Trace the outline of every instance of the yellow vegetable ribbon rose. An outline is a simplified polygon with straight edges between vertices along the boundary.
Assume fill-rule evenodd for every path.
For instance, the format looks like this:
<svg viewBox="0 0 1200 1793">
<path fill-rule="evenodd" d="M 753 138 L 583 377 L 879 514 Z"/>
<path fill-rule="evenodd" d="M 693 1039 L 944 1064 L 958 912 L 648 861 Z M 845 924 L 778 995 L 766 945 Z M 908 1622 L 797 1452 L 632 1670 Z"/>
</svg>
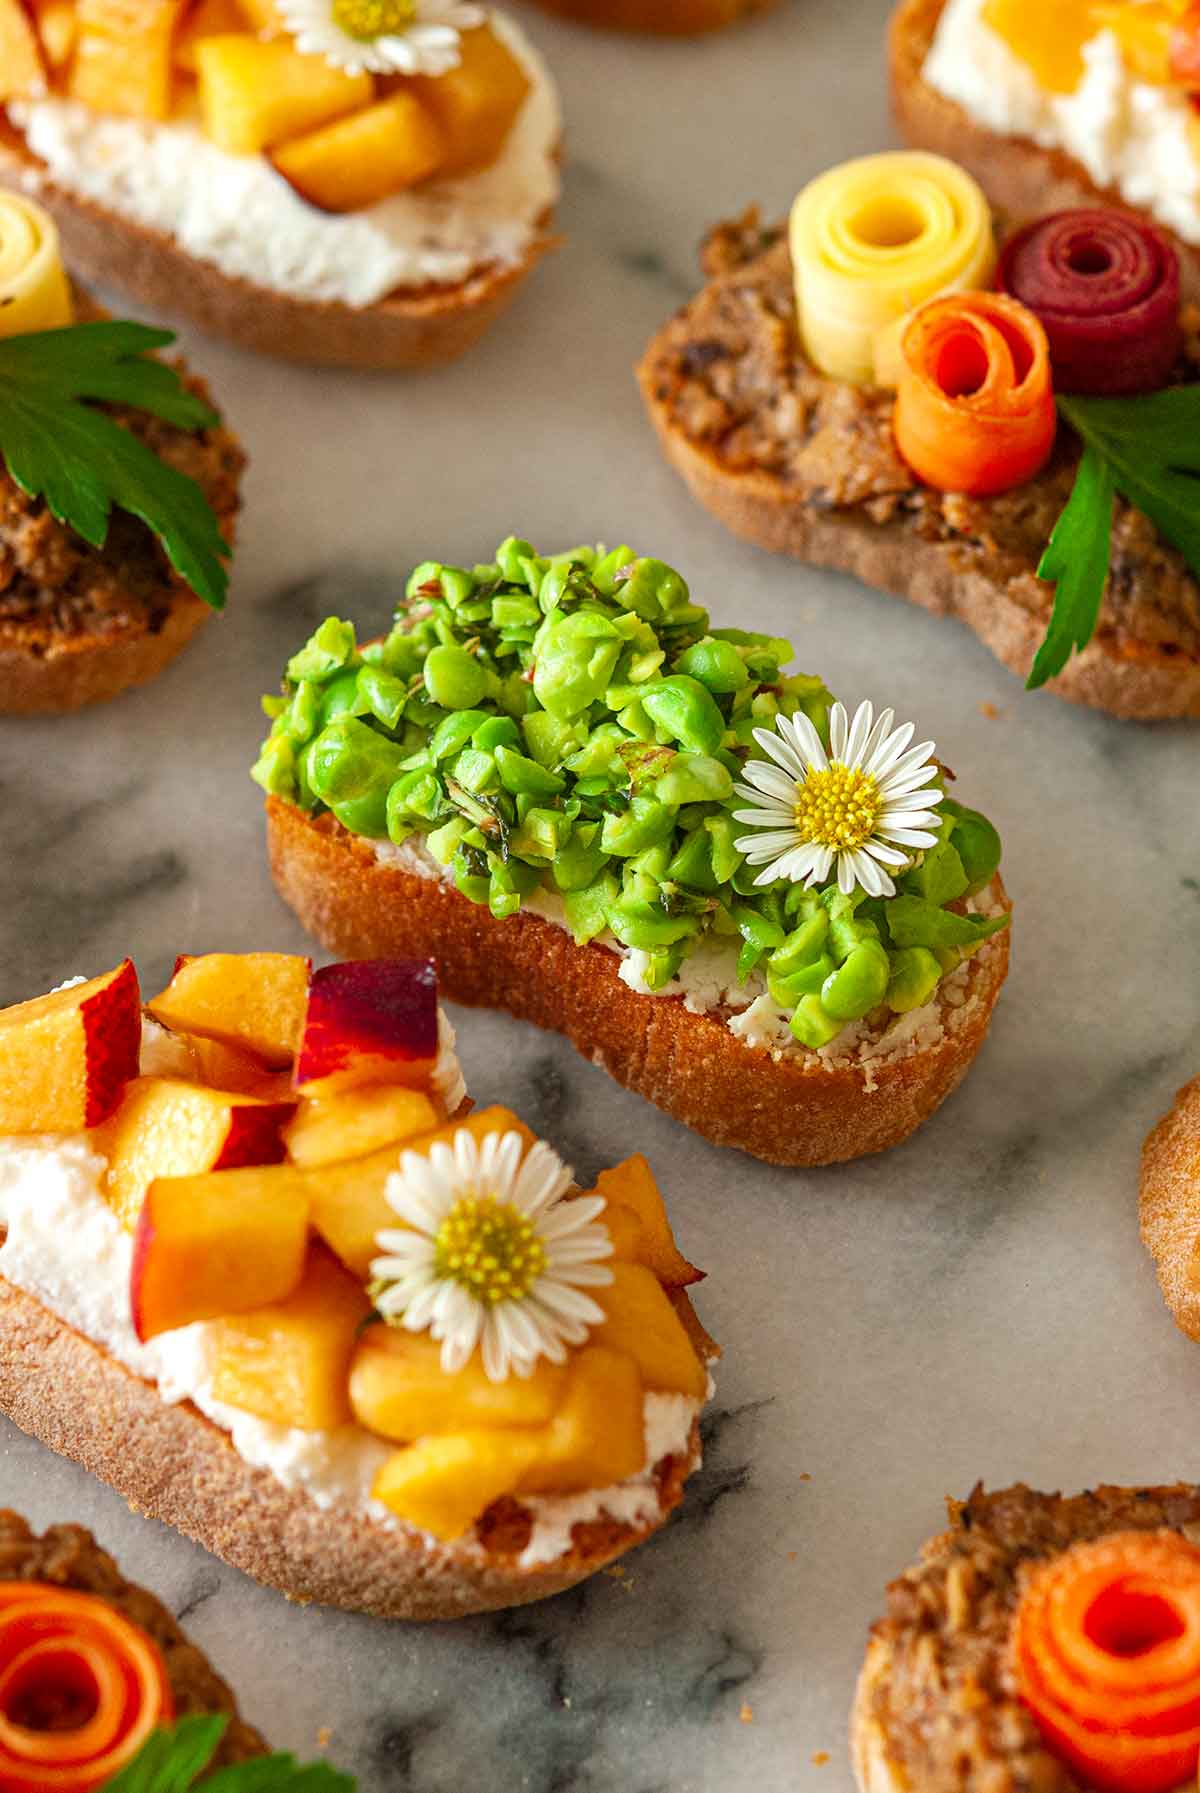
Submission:
<svg viewBox="0 0 1200 1793">
<path fill-rule="evenodd" d="M 0 338 L 61 327 L 73 323 L 73 309 L 69 284 L 61 258 L 57 228 L 48 213 L 25 197 L 0 191 Z"/>
<path fill-rule="evenodd" d="M 945 158 L 921 152 L 892 152 L 863 157 L 838 165 L 812 181 L 798 196 L 791 213 L 790 238 L 800 330 L 807 356 L 822 373 L 856 383 L 895 386 L 900 366 L 899 342 L 910 314 L 930 299 L 988 284 L 996 254 L 990 210 L 979 186 L 965 171 Z"/>
</svg>

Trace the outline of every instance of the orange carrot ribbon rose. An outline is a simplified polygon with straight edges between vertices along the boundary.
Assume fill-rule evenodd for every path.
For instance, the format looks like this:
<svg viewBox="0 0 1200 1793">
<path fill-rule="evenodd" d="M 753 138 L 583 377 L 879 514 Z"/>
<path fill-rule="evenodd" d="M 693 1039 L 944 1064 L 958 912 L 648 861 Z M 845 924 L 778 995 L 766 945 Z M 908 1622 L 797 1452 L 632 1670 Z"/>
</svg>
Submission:
<svg viewBox="0 0 1200 1793">
<path fill-rule="evenodd" d="M 1126 1532 L 1076 1546 L 1035 1570 L 1019 1605 L 1014 1626 L 1015 1661 L 1021 1694 L 1039 1725 L 1048 1748 L 1088 1785 L 1105 1793 L 1166 1793 L 1195 1775 L 1200 1754 L 1200 1550 L 1175 1533 Z"/>
<path fill-rule="evenodd" d="M 900 453 L 923 482 L 937 489 L 977 496 L 992 495 L 1029 481 L 1051 453 L 1056 433 L 1056 415 L 1046 335 L 1038 319 L 1019 302 L 995 293 L 967 292 L 931 302 L 917 313 L 903 334 L 893 433 Z"/>
<path fill-rule="evenodd" d="M 174 1717 L 171 1693 L 163 1659 L 154 1641 L 99 1598 L 39 1583 L 0 1583 L 0 1793 L 90 1793 L 102 1787 L 138 1753 L 156 1727 Z"/>
</svg>

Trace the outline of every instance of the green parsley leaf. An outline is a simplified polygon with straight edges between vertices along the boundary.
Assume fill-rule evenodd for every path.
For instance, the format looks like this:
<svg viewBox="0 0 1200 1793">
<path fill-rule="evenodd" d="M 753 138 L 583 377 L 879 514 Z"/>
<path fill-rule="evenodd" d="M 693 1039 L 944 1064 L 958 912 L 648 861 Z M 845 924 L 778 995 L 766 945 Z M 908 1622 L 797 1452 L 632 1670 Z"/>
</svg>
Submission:
<svg viewBox="0 0 1200 1793">
<path fill-rule="evenodd" d="M 174 333 L 114 320 L 16 336 L 0 341 L 0 453 L 13 480 L 31 497 L 43 497 L 53 515 L 98 550 L 105 545 L 113 505 L 138 517 L 160 540 L 172 566 L 213 609 L 223 608 L 229 580 L 224 562 L 229 552 L 215 515 L 199 485 L 158 458 L 144 443 L 87 400 L 142 409 L 181 429 L 198 430 L 216 423 L 216 413 L 182 385 L 178 372 L 147 354 L 174 341 Z"/>
<path fill-rule="evenodd" d="M 105 1793 L 190 1793 L 215 1753 L 229 1721 L 221 1716 L 195 1716 L 182 1719 L 173 1728 L 156 1730 L 133 1761 L 107 1784 Z M 274 1754 L 220 1770 L 202 1781 L 203 1793 L 354 1793 L 355 1781 L 326 1764 L 299 1765 L 290 1754 Z"/>
<path fill-rule="evenodd" d="M 1050 625 L 1026 684 L 1035 689 L 1064 668 L 1073 648 L 1083 648 L 1094 633 L 1109 567 L 1114 492 L 1149 516 L 1163 538 L 1181 553 L 1194 573 L 1200 576 L 1200 388 L 1190 384 L 1134 398 L 1059 398 L 1058 411 L 1083 439 L 1084 449 L 1074 489 L 1038 568 L 1038 577 L 1058 582 Z"/>
</svg>

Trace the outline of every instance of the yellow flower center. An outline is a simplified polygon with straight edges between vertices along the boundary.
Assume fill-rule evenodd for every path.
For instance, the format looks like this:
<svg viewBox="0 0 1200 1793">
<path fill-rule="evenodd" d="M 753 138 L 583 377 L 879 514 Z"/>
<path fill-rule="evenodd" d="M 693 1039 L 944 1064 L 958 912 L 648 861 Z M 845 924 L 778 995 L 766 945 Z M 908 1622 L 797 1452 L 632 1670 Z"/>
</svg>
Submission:
<svg viewBox="0 0 1200 1793">
<path fill-rule="evenodd" d="M 856 849 L 872 837 L 884 805 L 875 778 L 860 768 L 853 768 L 834 762 L 823 770 L 810 772 L 804 783 L 798 787 L 794 813 L 797 830 L 802 839 L 835 851 Z"/>
<path fill-rule="evenodd" d="M 547 1252 L 532 1223 L 513 1203 L 499 1201 L 493 1196 L 463 1196 L 456 1202 L 435 1234 L 435 1275 L 459 1282 L 474 1298 L 486 1305 L 525 1298 L 547 1266 Z"/>
<path fill-rule="evenodd" d="M 403 33 L 414 21 L 417 11 L 417 0 L 332 0 L 332 16 L 336 24 L 348 35 L 360 41 L 369 41 L 380 37 Z"/>
</svg>

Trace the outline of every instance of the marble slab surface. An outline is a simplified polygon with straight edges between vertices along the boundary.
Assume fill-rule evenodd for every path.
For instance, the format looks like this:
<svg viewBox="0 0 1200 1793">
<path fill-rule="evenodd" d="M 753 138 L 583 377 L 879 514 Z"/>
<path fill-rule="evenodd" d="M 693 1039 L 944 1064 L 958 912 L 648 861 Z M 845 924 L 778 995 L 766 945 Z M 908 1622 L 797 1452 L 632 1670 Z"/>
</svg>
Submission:
<svg viewBox="0 0 1200 1793">
<path fill-rule="evenodd" d="M 736 544 L 699 512 L 656 456 L 629 373 L 646 336 L 695 284 L 694 244 L 707 223 L 757 200 L 773 215 L 819 167 L 890 141 L 883 105 L 883 0 L 799 0 L 740 34 L 679 46 L 597 37 L 533 14 L 528 23 L 561 75 L 570 125 L 564 244 L 505 323 L 466 364 L 415 381 L 288 370 L 190 341 L 254 457 L 229 614 L 151 689 L 76 719 L 0 727 L 0 1000 L 12 1000 L 134 952 L 147 984 L 166 975 L 177 950 L 303 947 L 265 872 L 258 793 L 244 775 L 261 728 L 256 703 L 308 626 L 333 609 L 379 627 L 408 567 L 425 556 L 481 559 L 512 529 L 543 545 L 620 538 L 680 566 L 722 623 L 749 622 L 795 638 L 800 660 L 851 701 L 870 695 L 917 719 L 1006 838 L 1006 875 L 1017 906 L 1012 977 L 970 1082 L 911 1143 L 881 1159 L 815 1173 L 783 1173 L 708 1147 L 547 1036 L 493 1015 L 460 1015 L 462 1051 L 476 1097 L 513 1103 L 587 1172 L 637 1145 L 667 1186 L 684 1248 L 711 1272 L 698 1305 L 726 1349 L 702 1472 L 677 1522 L 614 1573 L 554 1602 L 506 1616 L 418 1630 L 290 1607 L 162 1528 L 136 1520 L 113 1495 L 9 1428 L 0 1432 L 0 1497 L 42 1522 L 73 1516 L 94 1527 L 132 1575 L 158 1588 L 239 1688 L 248 1713 L 279 1744 L 310 1753 L 327 1727 L 331 1758 L 359 1775 L 364 1793 L 591 1793 L 849 1793 L 844 1733 L 854 1674 L 885 1583 L 941 1523 L 943 1495 L 1021 1479 L 1046 1487 L 1200 1476 L 1200 1353 L 1173 1330 L 1136 1236 L 1139 1140 L 1200 1060 L 1200 855 L 1196 732 L 1125 726 L 1024 691 L 960 626 Z"/>
</svg>

